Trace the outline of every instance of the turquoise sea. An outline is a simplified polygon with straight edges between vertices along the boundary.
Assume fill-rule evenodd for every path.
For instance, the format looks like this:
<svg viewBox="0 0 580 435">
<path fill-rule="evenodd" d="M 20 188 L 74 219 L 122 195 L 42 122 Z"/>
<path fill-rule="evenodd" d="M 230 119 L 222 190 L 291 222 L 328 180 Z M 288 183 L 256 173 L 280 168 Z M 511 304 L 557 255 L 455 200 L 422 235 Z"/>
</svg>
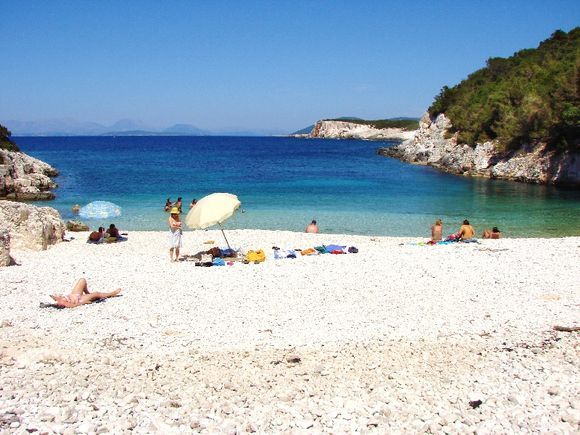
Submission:
<svg viewBox="0 0 580 435">
<path fill-rule="evenodd" d="M 456 230 L 463 219 L 469 219 L 479 233 L 485 228 L 497 226 L 509 237 L 580 235 L 580 191 L 494 180 L 464 178 L 442 173 L 432 168 L 412 165 L 377 155 L 375 150 L 390 143 L 353 140 L 315 140 L 278 137 L 156 137 L 16 137 L 16 141 L 23 151 L 51 164 L 60 171 L 56 200 L 38 204 L 57 207 L 64 219 L 74 218 L 70 208 L 75 204 L 83 205 L 94 200 L 112 201 L 121 206 L 124 214 L 114 221 L 122 230 L 165 230 L 167 217 L 163 209 L 166 198 L 183 197 L 185 211 L 191 200 L 213 192 L 230 192 L 239 196 L 243 210 L 225 223 L 226 228 L 276 229 L 303 231 L 310 219 L 317 219 L 322 232 L 335 233 L 402 236 L 429 236 L 431 223 L 437 218 L 443 219 L 446 234 Z M 111 223 L 92 221 L 91 226 Z"/>
</svg>

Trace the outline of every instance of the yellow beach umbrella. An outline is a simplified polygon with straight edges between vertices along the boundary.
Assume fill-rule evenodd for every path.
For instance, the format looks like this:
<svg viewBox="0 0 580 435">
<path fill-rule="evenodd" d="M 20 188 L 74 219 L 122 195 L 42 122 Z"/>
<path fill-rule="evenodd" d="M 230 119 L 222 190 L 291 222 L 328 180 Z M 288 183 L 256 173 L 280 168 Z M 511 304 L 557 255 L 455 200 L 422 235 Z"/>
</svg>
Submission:
<svg viewBox="0 0 580 435">
<path fill-rule="evenodd" d="M 224 193 L 214 193 L 200 199 L 191 209 L 188 213 L 185 219 L 186 225 L 192 229 L 204 229 L 218 224 L 229 248 L 230 246 L 221 226 L 223 222 L 233 215 L 236 210 L 240 207 L 241 203 L 235 194 Z"/>
</svg>

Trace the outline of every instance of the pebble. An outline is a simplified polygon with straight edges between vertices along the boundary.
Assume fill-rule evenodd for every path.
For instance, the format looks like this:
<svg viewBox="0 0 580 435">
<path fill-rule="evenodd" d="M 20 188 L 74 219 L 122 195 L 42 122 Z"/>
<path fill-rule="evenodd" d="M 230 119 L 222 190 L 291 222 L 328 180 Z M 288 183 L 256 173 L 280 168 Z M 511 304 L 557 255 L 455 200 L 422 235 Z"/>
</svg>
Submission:
<svg viewBox="0 0 580 435">
<path fill-rule="evenodd" d="M 577 335 L 551 331 L 553 321 L 574 326 L 580 289 L 574 269 L 580 259 L 580 238 L 483 241 L 484 247 L 510 248 L 509 256 L 478 251 L 478 246 L 423 247 L 400 245 L 401 239 L 381 238 L 380 244 L 358 236 L 303 235 L 294 233 L 232 230 L 234 242 L 250 246 L 306 246 L 311 243 L 342 242 L 357 246 L 366 256 L 322 256 L 275 262 L 269 259 L 259 267 L 237 264 L 227 269 L 195 268 L 187 262 L 171 265 L 165 262 L 165 234 L 137 233 L 123 246 L 91 246 L 73 241 L 42 252 L 17 252 L 21 267 L 2 270 L 0 319 L 13 319 L 13 326 L 0 329 L 0 362 L 2 369 L 0 427 L 17 434 L 28 428 L 49 433 L 182 433 L 187 432 L 236 433 L 389 433 L 428 432 L 471 433 L 576 432 L 579 422 Z M 71 310 L 45 311 L 26 302 L 42 297 L 39 289 L 68 287 L 75 271 L 85 271 L 95 289 L 108 290 L 112 281 L 101 271 L 115 269 L 115 283 L 123 286 L 123 297 Z M 207 232 L 186 233 L 188 246 L 201 246 Z M 460 265 L 477 264 L 471 280 L 463 280 Z M 539 296 L 558 288 L 559 301 L 547 301 Z M 37 270 L 62 270 L 63 263 L 69 268 L 67 273 L 39 274 Z M 367 259 L 383 259 L 388 251 L 388 266 Z M 22 281 L 15 291 L 4 282 Z"/>
</svg>

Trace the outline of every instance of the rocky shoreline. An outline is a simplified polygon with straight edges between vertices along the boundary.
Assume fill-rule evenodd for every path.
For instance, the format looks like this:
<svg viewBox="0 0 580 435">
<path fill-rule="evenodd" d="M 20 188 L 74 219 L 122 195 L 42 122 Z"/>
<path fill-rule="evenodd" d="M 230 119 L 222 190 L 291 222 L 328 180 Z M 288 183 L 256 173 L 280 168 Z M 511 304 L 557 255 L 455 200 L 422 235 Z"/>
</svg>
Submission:
<svg viewBox="0 0 580 435">
<path fill-rule="evenodd" d="M 381 129 L 368 125 L 345 121 L 329 120 L 321 120 L 316 123 L 310 133 L 306 134 L 293 135 L 293 137 L 312 138 L 339 139 L 385 140 L 410 140 L 414 135 L 414 130 L 410 131 L 399 128 L 387 128 Z"/>
<path fill-rule="evenodd" d="M 21 201 L 48 200 L 54 199 L 55 195 L 50 190 L 57 187 L 56 183 L 51 179 L 59 175 L 58 171 L 48 164 L 30 156 L 22 152 L 11 151 L 0 149 L 0 199 L 7 199 Z"/>
<path fill-rule="evenodd" d="M 544 143 L 522 149 L 517 152 L 499 153 L 494 142 L 485 142 L 474 147 L 464 144 L 458 144 L 455 136 L 447 138 L 446 132 L 451 126 L 451 122 L 442 113 L 432 120 L 426 113 L 420 121 L 420 127 L 413 138 L 393 147 L 379 148 L 378 154 L 395 158 L 409 163 L 432 166 L 446 172 L 459 175 L 492 178 L 540 184 L 551 184 L 580 187 L 580 155 L 577 153 L 546 151 Z"/>
</svg>

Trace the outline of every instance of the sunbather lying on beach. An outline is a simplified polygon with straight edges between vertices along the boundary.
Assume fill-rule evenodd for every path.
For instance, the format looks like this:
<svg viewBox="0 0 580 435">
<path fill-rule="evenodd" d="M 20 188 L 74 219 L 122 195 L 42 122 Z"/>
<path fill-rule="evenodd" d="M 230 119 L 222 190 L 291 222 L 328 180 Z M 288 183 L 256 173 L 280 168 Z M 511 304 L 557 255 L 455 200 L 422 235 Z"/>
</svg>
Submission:
<svg viewBox="0 0 580 435">
<path fill-rule="evenodd" d="M 59 307 L 73 308 L 85 304 L 89 304 L 96 300 L 117 296 L 121 292 L 120 288 L 112 292 L 96 292 L 90 293 L 88 289 L 87 279 L 81 278 L 76 284 L 70 294 L 65 296 L 57 294 L 51 295 L 51 297 Z"/>
</svg>

